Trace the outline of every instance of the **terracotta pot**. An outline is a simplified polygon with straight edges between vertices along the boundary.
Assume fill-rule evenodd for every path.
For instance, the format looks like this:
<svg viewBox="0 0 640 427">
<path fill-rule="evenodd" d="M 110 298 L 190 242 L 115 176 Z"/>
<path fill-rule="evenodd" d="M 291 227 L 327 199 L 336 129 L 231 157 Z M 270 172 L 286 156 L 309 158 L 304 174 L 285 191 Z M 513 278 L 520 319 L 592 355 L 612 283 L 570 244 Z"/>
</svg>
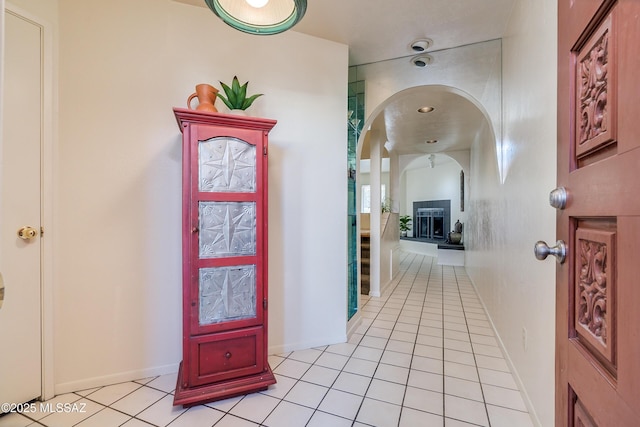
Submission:
<svg viewBox="0 0 640 427">
<path fill-rule="evenodd" d="M 196 92 L 190 95 L 187 101 L 187 105 L 189 109 L 192 109 L 191 104 L 193 98 L 197 97 L 199 102 L 198 106 L 196 108 L 197 111 L 216 112 L 218 111 L 214 104 L 217 97 L 218 90 L 212 86 L 208 84 L 199 84 L 195 86 Z"/>
</svg>

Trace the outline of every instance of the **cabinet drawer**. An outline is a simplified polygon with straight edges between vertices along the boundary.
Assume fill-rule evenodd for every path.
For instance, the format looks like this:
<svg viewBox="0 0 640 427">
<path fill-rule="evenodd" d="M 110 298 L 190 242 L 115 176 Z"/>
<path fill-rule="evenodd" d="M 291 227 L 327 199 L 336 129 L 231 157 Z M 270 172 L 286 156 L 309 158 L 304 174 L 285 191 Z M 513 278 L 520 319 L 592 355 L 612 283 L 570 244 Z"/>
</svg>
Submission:
<svg viewBox="0 0 640 427">
<path fill-rule="evenodd" d="M 256 327 L 221 333 L 201 336 L 192 338 L 190 349 L 191 367 L 190 383 L 194 386 L 232 378 L 236 378 L 262 372 L 264 368 L 263 343 L 263 327 Z"/>
</svg>

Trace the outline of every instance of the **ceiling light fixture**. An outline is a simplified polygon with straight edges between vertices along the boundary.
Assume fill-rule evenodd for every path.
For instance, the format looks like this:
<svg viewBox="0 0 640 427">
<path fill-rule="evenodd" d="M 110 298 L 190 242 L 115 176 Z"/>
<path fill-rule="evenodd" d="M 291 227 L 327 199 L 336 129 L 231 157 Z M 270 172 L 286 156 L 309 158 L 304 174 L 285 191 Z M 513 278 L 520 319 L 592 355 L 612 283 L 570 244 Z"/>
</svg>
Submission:
<svg viewBox="0 0 640 427">
<path fill-rule="evenodd" d="M 417 67 L 422 68 L 426 67 L 427 65 L 431 64 L 432 60 L 432 56 L 425 54 L 420 54 L 422 55 L 418 55 L 411 58 L 411 63 Z"/>
<path fill-rule="evenodd" d="M 438 142 L 438 140 L 434 139 L 430 140 L 426 140 L 425 143 L 428 144 L 434 144 Z"/>
<path fill-rule="evenodd" d="M 415 52 L 423 52 L 430 48 L 434 42 L 430 39 L 426 38 L 422 39 L 418 39 L 413 41 L 410 45 L 411 50 Z"/>
<path fill-rule="evenodd" d="M 307 0 L 204 0 L 208 7 L 227 24 L 236 29 L 243 32 L 256 35 L 269 35 L 281 33 L 296 25 L 304 16 L 307 6 Z"/>
<path fill-rule="evenodd" d="M 424 106 L 416 110 L 420 113 L 429 113 L 435 110 L 436 109 L 432 106 Z"/>
</svg>

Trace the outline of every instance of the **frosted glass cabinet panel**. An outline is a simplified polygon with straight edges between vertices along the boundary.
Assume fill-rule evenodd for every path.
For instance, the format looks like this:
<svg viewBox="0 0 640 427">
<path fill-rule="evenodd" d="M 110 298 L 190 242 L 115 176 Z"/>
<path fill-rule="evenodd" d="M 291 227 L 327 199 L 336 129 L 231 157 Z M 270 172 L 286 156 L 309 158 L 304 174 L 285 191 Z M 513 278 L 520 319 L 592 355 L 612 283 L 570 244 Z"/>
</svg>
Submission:
<svg viewBox="0 0 640 427">
<path fill-rule="evenodd" d="M 256 147 L 246 142 L 236 138 L 222 137 L 218 137 L 199 142 L 199 190 L 205 192 L 256 192 Z"/>
<path fill-rule="evenodd" d="M 199 202 L 200 258 L 210 258 L 253 255 L 256 253 L 256 206 L 254 202 Z"/>
<path fill-rule="evenodd" d="M 201 325 L 211 324 L 223 321 L 244 319 L 256 316 L 256 282 L 255 265 L 241 266 L 210 268 L 200 269 L 199 280 L 199 290 L 200 308 L 199 321 Z"/>
</svg>

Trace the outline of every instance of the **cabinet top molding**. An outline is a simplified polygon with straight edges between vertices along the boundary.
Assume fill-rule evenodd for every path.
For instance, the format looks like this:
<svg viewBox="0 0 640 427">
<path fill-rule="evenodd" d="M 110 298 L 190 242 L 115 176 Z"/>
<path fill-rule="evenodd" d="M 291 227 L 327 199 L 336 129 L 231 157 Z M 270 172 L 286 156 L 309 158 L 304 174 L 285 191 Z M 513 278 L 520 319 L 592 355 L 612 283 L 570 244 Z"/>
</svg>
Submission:
<svg viewBox="0 0 640 427">
<path fill-rule="evenodd" d="M 184 128 L 184 122 L 199 124 L 217 125 L 221 126 L 240 127 L 247 129 L 251 129 L 269 131 L 274 127 L 277 122 L 276 120 L 256 117 L 210 112 L 203 112 L 182 108 L 175 107 L 173 110 L 181 132 Z"/>
</svg>

